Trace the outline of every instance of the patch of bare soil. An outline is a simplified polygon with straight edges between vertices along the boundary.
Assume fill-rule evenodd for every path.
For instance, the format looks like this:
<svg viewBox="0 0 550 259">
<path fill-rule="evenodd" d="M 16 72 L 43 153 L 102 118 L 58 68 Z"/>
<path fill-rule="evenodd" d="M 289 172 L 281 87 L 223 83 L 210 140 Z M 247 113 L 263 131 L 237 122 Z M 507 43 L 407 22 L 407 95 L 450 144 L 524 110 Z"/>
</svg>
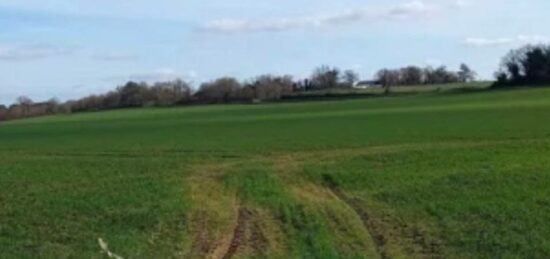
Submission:
<svg viewBox="0 0 550 259">
<path fill-rule="evenodd" d="M 413 243 L 422 248 L 421 254 L 426 258 L 444 258 L 442 251 L 443 245 L 440 241 L 434 240 L 429 239 L 427 234 L 423 231 L 417 228 L 411 229 L 412 235 Z"/>
<path fill-rule="evenodd" d="M 246 242 L 246 230 L 247 226 L 252 214 L 248 209 L 240 207 L 238 214 L 237 224 L 234 230 L 232 239 L 230 245 L 228 249 L 222 258 L 224 259 L 228 259 L 232 258 L 239 248 L 241 246 Z"/>
<path fill-rule="evenodd" d="M 198 232 L 196 233 L 192 247 L 193 254 L 198 257 L 204 258 L 210 253 L 211 253 L 215 246 L 211 240 L 210 233 L 208 230 L 208 225 L 206 213 L 198 212 L 192 220 L 193 224 L 197 225 Z"/>
<path fill-rule="evenodd" d="M 249 239 L 251 246 L 254 250 L 255 251 L 261 254 L 262 254 L 267 250 L 268 246 L 268 240 L 264 234 L 260 225 L 260 221 L 254 221 L 252 224 L 251 229 L 250 227 L 251 233 Z"/>
<path fill-rule="evenodd" d="M 252 251 L 248 250 L 261 258 L 265 253 L 269 246 L 269 242 L 262 229 L 260 217 L 255 212 L 243 207 L 239 208 L 237 223 L 234 229 L 232 238 L 225 253 L 221 259 L 230 259 L 239 251 L 250 248 Z"/>
</svg>

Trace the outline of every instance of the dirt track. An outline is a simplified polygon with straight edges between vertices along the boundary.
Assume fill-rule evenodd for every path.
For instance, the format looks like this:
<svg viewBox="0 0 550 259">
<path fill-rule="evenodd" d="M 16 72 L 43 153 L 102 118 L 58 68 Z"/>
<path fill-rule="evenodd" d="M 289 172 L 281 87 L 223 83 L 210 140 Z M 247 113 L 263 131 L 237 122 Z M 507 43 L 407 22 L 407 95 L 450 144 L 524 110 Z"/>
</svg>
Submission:
<svg viewBox="0 0 550 259">
<path fill-rule="evenodd" d="M 227 251 L 222 258 L 224 259 L 228 259 L 232 258 L 242 244 L 246 242 L 246 230 L 248 222 L 251 217 L 251 213 L 248 209 L 240 207 L 238 214 L 237 224 L 234 230 L 233 236 L 229 247 Z"/>
</svg>

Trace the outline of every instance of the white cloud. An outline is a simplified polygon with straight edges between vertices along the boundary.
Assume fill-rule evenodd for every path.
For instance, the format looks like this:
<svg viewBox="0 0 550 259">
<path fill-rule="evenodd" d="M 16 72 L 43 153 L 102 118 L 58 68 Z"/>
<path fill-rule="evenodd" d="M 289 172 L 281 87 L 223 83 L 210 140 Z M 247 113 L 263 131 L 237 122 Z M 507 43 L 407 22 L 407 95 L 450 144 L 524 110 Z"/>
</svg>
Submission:
<svg viewBox="0 0 550 259">
<path fill-rule="evenodd" d="M 550 37 L 543 36 L 539 35 L 520 35 L 513 37 L 489 38 L 479 38 L 471 37 L 463 41 L 464 45 L 472 47 L 493 47 L 514 45 L 523 44 L 533 44 L 546 43 L 550 42 Z"/>
<path fill-rule="evenodd" d="M 0 61 L 27 61 L 43 59 L 53 57 L 57 57 L 66 56 L 72 54 L 73 50 L 72 48 L 60 47 L 49 45 L 26 45 L 28 46 L 5 47 L 0 47 Z"/>
<path fill-rule="evenodd" d="M 437 14 L 444 10 L 449 9 L 448 7 L 431 4 L 421 1 L 413 1 L 406 3 L 382 8 L 366 7 L 313 15 L 302 17 L 288 17 L 276 19 L 258 20 L 234 19 L 225 19 L 213 20 L 203 26 L 203 30 L 212 32 L 229 33 L 253 32 L 268 31 L 283 31 L 308 28 L 319 28 L 358 22 L 387 20 L 401 18 L 425 17 L 430 15 Z"/>
<path fill-rule="evenodd" d="M 438 7 L 421 1 L 415 1 L 406 3 L 388 8 L 387 11 L 380 14 L 381 18 L 387 17 L 404 16 L 412 16 L 423 15 L 431 13 L 437 11 Z"/>
</svg>

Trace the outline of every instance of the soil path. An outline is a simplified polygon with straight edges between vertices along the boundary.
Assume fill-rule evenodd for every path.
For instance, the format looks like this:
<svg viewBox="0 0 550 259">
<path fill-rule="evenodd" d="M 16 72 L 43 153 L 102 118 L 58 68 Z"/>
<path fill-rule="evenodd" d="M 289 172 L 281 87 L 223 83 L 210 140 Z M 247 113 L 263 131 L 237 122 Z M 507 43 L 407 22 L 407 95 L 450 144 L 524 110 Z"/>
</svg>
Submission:
<svg viewBox="0 0 550 259">
<path fill-rule="evenodd" d="M 233 236 L 229 247 L 227 251 L 222 258 L 225 259 L 229 259 L 233 257 L 243 243 L 246 242 L 246 228 L 249 221 L 251 217 L 251 213 L 248 209 L 240 207 L 238 214 L 237 224 L 234 230 Z"/>
</svg>

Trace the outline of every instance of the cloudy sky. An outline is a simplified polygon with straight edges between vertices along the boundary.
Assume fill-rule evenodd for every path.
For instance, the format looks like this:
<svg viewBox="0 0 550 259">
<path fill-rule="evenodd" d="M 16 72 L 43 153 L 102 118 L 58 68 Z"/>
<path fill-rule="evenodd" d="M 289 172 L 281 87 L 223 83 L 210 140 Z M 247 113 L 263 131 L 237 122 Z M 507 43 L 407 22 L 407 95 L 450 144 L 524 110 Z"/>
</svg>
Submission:
<svg viewBox="0 0 550 259">
<path fill-rule="evenodd" d="M 469 63 L 484 78 L 491 78 L 499 63 L 499 58 L 511 48 L 530 43 L 550 42 L 549 15 L 550 1 L 546 0 L 340 0 L 154 0 L 0 0 L 0 103 L 9 104 L 19 95 L 27 95 L 36 100 L 42 100 L 55 96 L 62 100 L 107 90 L 128 80 L 148 81 L 167 80 L 180 77 L 197 83 L 220 76 L 231 75 L 243 79 L 262 73 L 288 73 L 298 77 L 307 76 L 315 66 L 325 64 L 357 70 L 365 78 L 370 78 L 378 68 L 410 65 L 446 65 L 453 69 L 463 62 Z"/>
</svg>

